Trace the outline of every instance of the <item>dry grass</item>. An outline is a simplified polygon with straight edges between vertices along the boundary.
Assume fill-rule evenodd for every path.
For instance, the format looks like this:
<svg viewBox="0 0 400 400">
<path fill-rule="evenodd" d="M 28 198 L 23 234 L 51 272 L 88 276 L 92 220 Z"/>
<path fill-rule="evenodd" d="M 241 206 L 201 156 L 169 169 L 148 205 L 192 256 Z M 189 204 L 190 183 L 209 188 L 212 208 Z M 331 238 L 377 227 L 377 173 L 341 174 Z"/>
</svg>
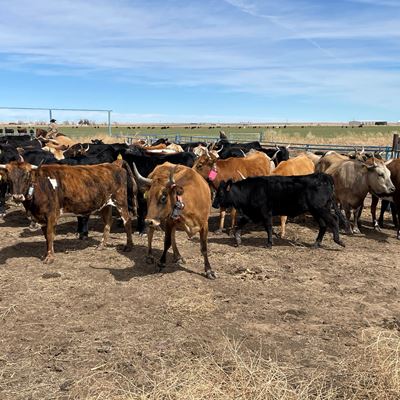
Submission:
<svg viewBox="0 0 400 400">
<path fill-rule="evenodd" d="M 357 355 L 352 354 L 337 367 L 337 376 L 328 378 L 318 371 L 314 371 L 314 376 L 300 382 L 289 377 L 297 375 L 295 371 L 272 360 L 262 357 L 261 353 L 255 353 L 245 348 L 243 343 L 226 339 L 216 348 L 209 345 L 203 348 L 197 356 L 182 360 L 159 358 L 150 370 L 141 369 L 136 372 L 136 379 L 129 378 L 107 364 L 92 368 L 91 374 L 74 383 L 69 395 L 71 399 L 101 400 L 105 399 L 126 400 L 134 399 L 147 400 L 203 400 L 257 399 L 302 400 L 331 400 L 335 399 L 362 400 L 395 400 L 400 398 L 400 335 L 390 331 L 370 331 L 363 334 L 363 351 Z"/>
</svg>

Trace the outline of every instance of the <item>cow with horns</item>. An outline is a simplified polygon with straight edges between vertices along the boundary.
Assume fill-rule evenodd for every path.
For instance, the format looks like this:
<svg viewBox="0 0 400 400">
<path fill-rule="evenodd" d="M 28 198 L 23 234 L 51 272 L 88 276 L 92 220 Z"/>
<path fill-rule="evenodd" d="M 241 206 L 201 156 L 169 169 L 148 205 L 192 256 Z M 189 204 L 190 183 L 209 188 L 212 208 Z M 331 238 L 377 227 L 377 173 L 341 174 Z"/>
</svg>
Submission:
<svg viewBox="0 0 400 400">
<path fill-rule="evenodd" d="M 116 207 L 123 220 L 127 237 L 125 250 L 129 251 L 132 247 L 131 212 L 135 214 L 137 186 L 127 162 L 118 159 L 115 163 L 86 166 L 44 165 L 38 167 L 25 162 L 14 161 L 4 165 L 0 165 L 0 174 L 10 185 L 13 200 L 23 204 L 26 210 L 36 222 L 40 223 L 47 243 L 47 252 L 44 258 L 45 264 L 54 261 L 54 250 L 53 245 L 55 234 L 55 227 L 60 216 L 64 214 L 72 214 L 80 216 L 87 216 L 96 211 L 100 211 L 105 225 L 100 248 L 105 246 L 108 238 L 112 221 L 112 206 Z"/>
<path fill-rule="evenodd" d="M 176 244 L 176 230 L 184 230 L 190 238 L 199 232 L 201 252 L 204 258 L 205 274 L 208 279 L 215 279 L 216 275 L 209 264 L 207 248 L 208 226 L 211 204 L 211 196 L 209 187 L 205 180 L 191 168 L 167 162 L 156 167 L 147 179 L 142 177 L 133 163 L 133 169 L 141 190 L 145 192 L 147 203 L 147 210 L 146 223 L 149 227 L 148 236 L 148 248 L 147 263 L 154 263 L 152 252 L 152 241 L 154 230 L 161 228 L 165 231 L 164 250 L 157 265 L 160 271 L 165 267 L 167 251 L 172 246 L 175 262 L 184 262 Z"/>
</svg>

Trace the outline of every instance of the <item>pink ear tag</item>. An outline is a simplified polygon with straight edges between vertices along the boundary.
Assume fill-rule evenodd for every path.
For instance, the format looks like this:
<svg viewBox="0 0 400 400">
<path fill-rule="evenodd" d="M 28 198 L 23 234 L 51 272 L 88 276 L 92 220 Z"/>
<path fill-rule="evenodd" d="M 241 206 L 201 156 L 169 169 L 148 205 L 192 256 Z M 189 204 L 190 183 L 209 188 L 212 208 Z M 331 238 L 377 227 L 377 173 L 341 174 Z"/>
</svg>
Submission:
<svg viewBox="0 0 400 400">
<path fill-rule="evenodd" d="M 216 179 L 217 175 L 217 171 L 213 169 L 211 169 L 209 173 L 208 178 L 211 180 L 209 181 L 214 181 Z"/>
</svg>

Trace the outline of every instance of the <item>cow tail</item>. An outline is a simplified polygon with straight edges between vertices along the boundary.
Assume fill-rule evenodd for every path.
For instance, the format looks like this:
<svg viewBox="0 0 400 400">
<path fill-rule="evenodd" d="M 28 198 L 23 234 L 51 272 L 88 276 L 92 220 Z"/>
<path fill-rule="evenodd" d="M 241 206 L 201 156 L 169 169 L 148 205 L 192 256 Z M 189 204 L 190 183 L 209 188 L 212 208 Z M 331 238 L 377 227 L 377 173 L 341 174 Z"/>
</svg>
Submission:
<svg viewBox="0 0 400 400">
<path fill-rule="evenodd" d="M 121 160 L 122 164 L 122 167 L 126 170 L 127 174 L 127 195 L 128 211 L 133 215 L 137 215 L 137 192 L 138 190 L 135 178 L 129 165 L 125 160 Z"/>
</svg>

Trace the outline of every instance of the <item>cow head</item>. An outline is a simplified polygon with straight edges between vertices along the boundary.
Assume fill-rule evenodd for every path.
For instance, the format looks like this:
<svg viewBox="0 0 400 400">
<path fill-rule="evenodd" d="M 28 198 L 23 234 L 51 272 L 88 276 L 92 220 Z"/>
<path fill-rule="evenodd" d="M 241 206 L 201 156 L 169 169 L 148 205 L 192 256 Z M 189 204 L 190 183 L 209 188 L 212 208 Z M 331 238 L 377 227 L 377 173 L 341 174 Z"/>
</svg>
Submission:
<svg viewBox="0 0 400 400">
<path fill-rule="evenodd" d="M 5 180 L 9 183 L 10 187 L 10 192 L 14 201 L 17 202 L 22 202 L 29 199 L 29 197 L 32 195 L 29 193 L 33 178 L 34 172 L 38 167 L 22 161 L 14 161 L 7 164 L 0 165 L 0 173 L 4 176 Z"/>
<path fill-rule="evenodd" d="M 373 157 L 365 161 L 364 165 L 367 169 L 368 172 L 367 175 L 368 184 L 370 192 L 374 194 L 379 197 L 387 196 L 391 196 L 395 191 L 395 187 L 392 182 L 390 178 L 390 171 L 382 160 L 377 159 Z"/>
<path fill-rule="evenodd" d="M 210 173 L 210 172 L 215 165 L 218 157 L 214 156 L 210 151 L 208 154 L 204 154 L 198 158 L 195 162 L 193 166 L 193 169 L 206 179 Z"/>
<path fill-rule="evenodd" d="M 228 180 L 227 182 L 223 181 L 220 184 L 214 198 L 212 205 L 213 208 L 227 208 L 231 206 L 232 205 L 231 198 L 231 190 L 233 182 L 233 180 Z"/>
<path fill-rule="evenodd" d="M 182 195 L 184 194 L 184 189 L 182 185 L 177 184 L 174 177 L 177 166 L 164 167 L 161 173 L 157 174 L 157 179 L 152 179 L 152 184 L 146 193 L 148 212 L 147 210 L 146 223 L 147 225 L 153 228 L 157 228 L 168 223 L 173 223 L 180 220 L 180 215 L 184 207 Z M 169 174 L 167 182 L 165 183 L 166 174 Z"/>
</svg>

